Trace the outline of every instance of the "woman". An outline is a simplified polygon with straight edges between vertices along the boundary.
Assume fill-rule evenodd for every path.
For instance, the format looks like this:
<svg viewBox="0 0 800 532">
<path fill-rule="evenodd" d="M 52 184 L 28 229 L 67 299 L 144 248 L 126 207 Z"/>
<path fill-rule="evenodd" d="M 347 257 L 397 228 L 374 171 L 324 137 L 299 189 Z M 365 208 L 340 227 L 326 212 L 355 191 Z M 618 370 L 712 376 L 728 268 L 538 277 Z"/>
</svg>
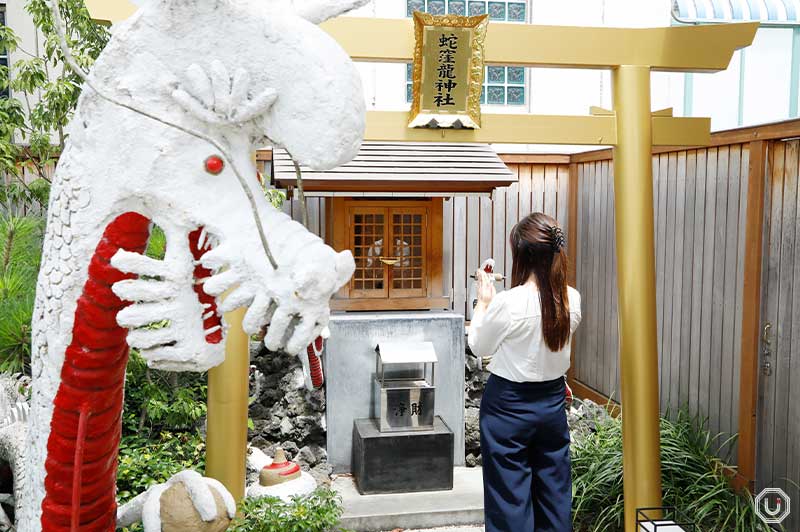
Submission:
<svg viewBox="0 0 800 532">
<path fill-rule="evenodd" d="M 487 369 L 492 372 L 485 389 L 480 411 L 481 443 L 483 466 L 486 532 L 568 532 L 572 530 L 571 517 L 570 439 L 565 410 L 565 374 L 570 364 L 570 339 L 581 320 L 579 292 L 566 285 L 567 258 L 564 249 L 564 235 L 556 220 L 541 213 L 533 213 L 513 227 L 510 237 L 513 262 L 511 289 L 495 295 L 493 280 L 483 271 L 477 271 L 478 299 L 469 331 L 469 344 L 476 357 L 493 356 Z"/>
</svg>

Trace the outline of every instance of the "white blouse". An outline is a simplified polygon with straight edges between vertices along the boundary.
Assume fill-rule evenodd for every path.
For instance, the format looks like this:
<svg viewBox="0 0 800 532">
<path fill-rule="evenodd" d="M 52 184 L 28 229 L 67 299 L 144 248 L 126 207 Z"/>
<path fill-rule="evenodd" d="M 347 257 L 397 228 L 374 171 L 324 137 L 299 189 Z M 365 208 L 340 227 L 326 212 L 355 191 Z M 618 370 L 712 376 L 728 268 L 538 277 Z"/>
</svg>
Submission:
<svg viewBox="0 0 800 532">
<path fill-rule="evenodd" d="M 560 351 L 554 352 L 546 345 L 541 326 L 541 310 L 537 287 L 532 282 L 496 294 L 485 311 L 475 311 L 468 332 L 468 343 L 474 355 L 482 357 L 493 356 L 492 360 L 487 369 L 494 374 L 514 382 L 542 382 L 556 379 L 565 375 L 570 365 L 571 339 L 581 320 L 580 293 L 572 287 L 568 288 L 570 319 L 570 338 Z"/>
</svg>

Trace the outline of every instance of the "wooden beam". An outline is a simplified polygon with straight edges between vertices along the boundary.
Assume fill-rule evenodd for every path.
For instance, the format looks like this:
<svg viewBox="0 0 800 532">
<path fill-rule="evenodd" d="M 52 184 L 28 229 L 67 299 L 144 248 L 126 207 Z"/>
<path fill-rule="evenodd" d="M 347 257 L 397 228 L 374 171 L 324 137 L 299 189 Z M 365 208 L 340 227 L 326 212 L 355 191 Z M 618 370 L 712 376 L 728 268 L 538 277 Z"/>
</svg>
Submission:
<svg viewBox="0 0 800 532">
<path fill-rule="evenodd" d="M 761 336 L 761 320 L 760 316 L 762 263 L 763 259 L 765 179 L 768 143 L 761 140 L 750 142 L 749 153 L 749 164 L 747 218 L 745 225 L 745 240 L 741 346 L 741 365 L 739 389 L 739 403 L 738 424 L 739 428 L 738 471 L 744 485 L 752 490 L 755 488 L 756 468 L 757 421 L 759 366 L 759 355 Z"/>
<path fill-rule="evenodd" d="M 578 165 L 574 163 L 569 164 L 568 185 L 568 227 L 567 248 L 569 257 L 568 270 L 568 284 L 575 288 L 577 283 L 578 221 L 578 202 L 579 184 Z M 573 338 L 570 356 L 570 367 L 568 371 L 568 379 L 575 380 L 575 360 L 576 344 L 574 336 Z"/>
<path fill-rule="evenodd" d="M 710 143 L 711 139 L 710 128 L 711 122 L 711 118 L 685 118 L 658 116 L 652 116 L 652 126 L 653 146 L 685 146 L 706 145 Z"/>
<path fill-rule="evenodd" d="M 653 148 L 653 154 L 660 154 L 691 149 L 698 149 L 708 147 L 716 147 L 747 143 L 759 140 L 765 141 L 800 137 L 800 119 L 793 119 L 769 124 L 728 130 L 712 133 L 709 142 L 692 146 L 666 145 Z M 570 155 L 570 161 L 578 163 L 595 162 L 613 159 L 613 149 L 606 148 Z"/>
<path fill-rule="evenodd" d="M 537 67 L 595 68 L 613 68 L 620 65 L 643 66 L 666 71 L 720 71 L 728 67 L 734 51 L 752 44 L 758 26 L 758 22 L 735 24 L 650 28 L 624 28 L 549 26 L 518 24 L 490 24 L 486 40 L 485 60 L 488 64 Z M 340 17 L 323 24 L 323 28 L 357 61 L 392 62 L 412 62 L 414 48 L 413 20 L 409 19 L 392 19 Z"/>
<path fill-rule="evenodd" d="M 572 390 L 575 397 L 582 399 L 587 399 L 605 407 L 612 416 L 617 417 L 621 412 L 621 405 L 594 389 L 575 379 L 568 379 L 568 383 Z"/>
<path fill-rule="evenodd" d="M 468 142 L 483 143 L 609 145 L 616 145 L 616 119 L 615 115 L 575 116 L 513 114 L 483 114 L 483 127 L 479 130 L 408 128 L 408 113 L 401 111 L 369 111 L 367 115 L 366 141 L 420 142 Z M 685 145 L 692 146 L 710 143 L 710 118 L 680 118 L 652 116 L 653 145 Z"/>
<path fill-rule="evenodd" d="M 437 142 L 555 144 L 610 145 L 616 144 L 616 133 L 615 118 L 611 116 L 551 116 L 496 114 L 483 114 L 483 126 L 480 130 L 408 128 L 408 113 L 403 111 L 396 112 L 386 111 L 369 111 L 367 115 L 366 141 Z"/>
<path fill-rule="evenodd" d="M 499 156 L 502 161 L 507 164 L 570 164 L 570 155 L 566 154 L 526 154 L 522 153 L 506 154 L 500 153 Z"/>
</svg>

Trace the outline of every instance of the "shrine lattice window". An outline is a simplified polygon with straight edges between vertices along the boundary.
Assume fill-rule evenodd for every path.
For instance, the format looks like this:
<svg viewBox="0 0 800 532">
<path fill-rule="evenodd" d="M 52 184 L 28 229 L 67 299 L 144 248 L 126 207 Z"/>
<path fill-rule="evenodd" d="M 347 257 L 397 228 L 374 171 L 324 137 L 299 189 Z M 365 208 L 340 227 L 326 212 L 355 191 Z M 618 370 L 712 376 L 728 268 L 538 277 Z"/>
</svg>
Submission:
<svg viewBox="0 0 800 532">
<path fill-rule="evenodd" d="M 442 274 L 443 202 L 441 198 L 410 199 L 362 199 L 338 197 L 330 200 L 326 206 L 329 230 L 326 239 L 338 251 L 350 249 L 355 261 L 355 271 L 350 281 L 332 301 L 332 308 L 339 310 L 409 310 L 439 308 L 450 308 L 449 297 L 444 296 Z"/>
</svg>

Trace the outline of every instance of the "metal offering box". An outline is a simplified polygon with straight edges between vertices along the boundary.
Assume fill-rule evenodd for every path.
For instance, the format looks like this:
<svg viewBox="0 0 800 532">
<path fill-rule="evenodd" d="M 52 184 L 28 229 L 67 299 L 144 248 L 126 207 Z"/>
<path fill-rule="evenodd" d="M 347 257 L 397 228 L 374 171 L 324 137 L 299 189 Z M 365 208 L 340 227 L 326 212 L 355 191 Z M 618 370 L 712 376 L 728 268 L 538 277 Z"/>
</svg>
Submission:
<svg viewBox="0 0 800 532">
<path fill-rule="evenodd" d="M 434 422 L 435 392 L 435 371 L 438 360 L 432 342 L 383 342 L 376 347 L 376 368 L 374 390 L 373 417 L 379 420 L 380 432 L 418 431 L 433 430 Z"/>
</svg>

